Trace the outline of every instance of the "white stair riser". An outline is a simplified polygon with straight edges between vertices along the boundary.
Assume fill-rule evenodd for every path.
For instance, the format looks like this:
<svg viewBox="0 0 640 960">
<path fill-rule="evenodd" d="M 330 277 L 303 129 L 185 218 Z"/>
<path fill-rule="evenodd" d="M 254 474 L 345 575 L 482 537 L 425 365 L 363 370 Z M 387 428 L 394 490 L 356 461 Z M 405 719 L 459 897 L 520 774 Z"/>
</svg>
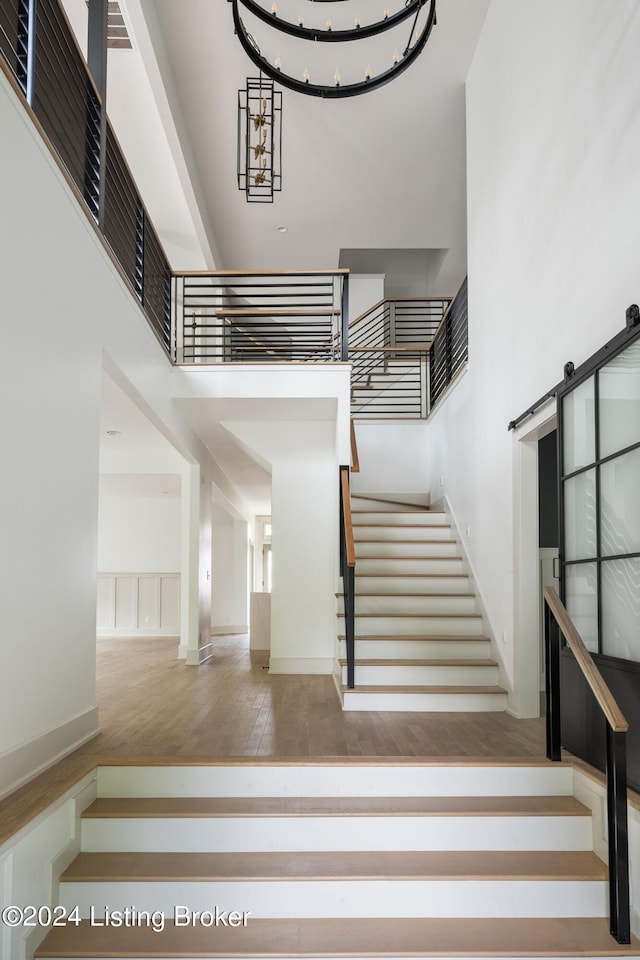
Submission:
<svg viewBox="0 0 640 960">
<path fill-rule="evenodd" d="M 448 616 L 477 613 L 475 596 L 458 596 L 450 595 L 441 597 L 428 595 L 420 596 L 408 596 L 404 595 L 390 596 L 377 596 L 359 595 L 356 591 L 355 606 L 356 615 L 371 613 L 382 613 L 390 615 L 411 614 L 438 614 Z"/>
<path fill-rule="evenodd" d="M 351 500 L 352 510 L 380 511 L 395 513 L 416 507 L 416 513 L 429 506 L 430 496 L 423 494 L 369 494 L 375 499 L 370 499 L 364 494 L 360 495 L 352 493 Z M 352 484 L 358 481 L 353 477 Z"/>
<path fill-rule="evenodd" d="M 427 528 L 423 526 L 410 526 L 360 525 L 354 521 L 353 530 L 355 542 L 367 540 L 425 540 L 450 541 L 452 537 L 452 529 L 448 526 L 440 526 L 432 525 Z"/>
<path fill-rule="evenodd" d="M 396 575 L 380 576 L 356 576 L 356 596 L 364 596 L 369 594 L 386 593 L 462 594 L 469 591 L 469 581 L 467 577 L 425 576 L 400 576 Z"/>
<path fill-rule="evenodd" d="M 405 559 L 401 557 L 369 558 L 360 556 L 357 560 L 356 577 L 361 574 L 374 574 L 380 576 L 411 574 L 424 576 L 429 575 L 440 578 L 447 579 L 465 573 L 462 561 L 456 558 L 416 559 Z M 461 582 L 468 582 L 468 577 Z"/>
<path fill-rule="evenodd" d="M 325 851 L 500 850 L 589 850 L 593 841 L 590 817 L 534 816 L 469 816 L 301 817 L 139 818 L 85 819 L 82 823 L 82 849 L 86 852 L 182 852 Z"/>
<path fill-rule="evenodd" d="M 357 686 L 408 685 L 420 686 L 433 685 L 437 686 L 448 685 L 497 685 L 499 679 L 497 665 L 455 665 L 429 666 L 418 664 L 384 664 L 376 665 L 355 663 L 356 682 Z M 347 684 L 347 667 L 342 665 L 342 683 Z"/>
<path fill-rule="evenodd" d="M 506 693 L 487 693 L 473 692 L 471 688 L 469 692 L 459 693 L 395 692 L 390 691 L 370 692 L 343 691 L 343 705 L 345 710 L 362 711 L 419 712 L 494 712 L 506 710 Z"/>
<path fill-rule="evenodd" d="M 445 540 L 426 542 L 417 541 L 406 543 L 377 537 L 373 540 L 355 542 L 356 568 L 358 559 L 366 557 L 393 557 L 404 558 L 408 556 L 431 558 L 438 558 L 443 557 L 459 559 L 459 551 L 456 542 L 452 540 Z"/>
<path fill-rule="evenodd" d="M 485 659 L 489 657 L 490 645 L 489 640 L 470 640 L 422 639 L 400 638 L 388 640 L 355 639 L 355 651 L 356 659 L 425 659 L 429 660 L 444 659 Z M 343 639 L 340 643 L 341 658 L 346 658 L 346 643 Z"/>
<path fill-rule="evenodd" d="M 218 907 L 225 910 L 249 911 L 253 918 L 318 917 L 380 917 L 384 911 L 384 917 L 522 917 L 605 916 L 608 909 L 608 885 L 601 881 L 395 880 L 340 880 L 244 881 L 227 880 L 220 882 L 93 882 L 60 884 L 60 903 L 70 909 L 78 904 L 82 917 L 89 918 L 92 907 L 98 918 L 107 904 L 111 911 L 133 906 L 138 910 L 164 911 L 168 918 L 173 917 L 175 905 L 186 905 L 192 910 L 207 911 Z"/>
<path fill-rule="evenodd" d="M 405 512 L 379 511 L 373 510 L 365 512 L 353 511 L 352 516 L 353 524 L 392 524 L 401 526 L 406 525 L 422 525 L 426 528 L 435 525 L 447 524 L 446 514 L 434 511 Z"/>
<path fill-rule="evenodd" d="M 482 618 L 478 616 L 465 617 L 443 616 L 439 615 L 430 617 L 396 617 L 390 616 L 372 617 L 365 614 L 355 616 L 355 628 L 356 634 L 380 636 L 475 636 L 482 635 Z M 343 619 L 341 616 L 340 625 L 340 630 L 343 631 Z"/>
<path fill-rule="evenodd" d="M 502 764 L 457 766 L 440 763 L 419 765 L 387 764 L 383 762 L 372 765 L 315 764 L 301 767 L 294 764 L 212 764 L 208 766 L 100 766 L 97 775 L 97 792 L 99 797 L 293 797 L 422 796 L 558 796 L 572 794 L 572 768 L 564 765 L 520 765 Z"/>
</svg>

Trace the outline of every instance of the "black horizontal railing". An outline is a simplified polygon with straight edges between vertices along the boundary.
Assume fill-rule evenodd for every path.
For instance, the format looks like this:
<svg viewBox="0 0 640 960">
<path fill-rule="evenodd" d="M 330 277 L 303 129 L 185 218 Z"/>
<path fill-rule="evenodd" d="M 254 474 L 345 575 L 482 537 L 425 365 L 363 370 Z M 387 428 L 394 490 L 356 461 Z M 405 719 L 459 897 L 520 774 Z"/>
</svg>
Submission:
<svg viewBox="0 0 640 960">
<path fill-rule="evenodd" d="M 425 418 L 431 408 L 430 387 L 430 361 L 434 340 L 451 306 L 450 298 L 413 298 L 409 299 L 383 299 L 351 324 L 349 334 L 349 355 L 352 362 L 352 415 L 361 418 Z"/>
<path fill-rule="evenodd" d="M 167 353 L 171 357 L 171 274 L 170 267 L 111 126 L 103 121 L 103 105 L 87 65 L 59 0 L 0 0 L 0 59 L 33 112 L 50 146 L 59 159 L 88 214 L 101 232 L 121 270 Z M 102 214 L 100 200 L 102 190 L 104 194 L 104 210 Z"/>
<path fill-rule="evenodd" d="M 182 364 L 246 362 L 332 362 L 347 358 L 343 324 L 347 294 L 348 270 L 280 272 L 267 271 L 239 272 L 228 271 L 179 273 L 173 275 L 174 360 Z"/>
<path fill-rule="evenodd" d="M 468 360 L 468 313 L 467 282 L 466 278 L 451 303 L 435 333 L 429 352 L 430 400 L 431 409 L 435 406 L 460 369 Z"/>
</svg>

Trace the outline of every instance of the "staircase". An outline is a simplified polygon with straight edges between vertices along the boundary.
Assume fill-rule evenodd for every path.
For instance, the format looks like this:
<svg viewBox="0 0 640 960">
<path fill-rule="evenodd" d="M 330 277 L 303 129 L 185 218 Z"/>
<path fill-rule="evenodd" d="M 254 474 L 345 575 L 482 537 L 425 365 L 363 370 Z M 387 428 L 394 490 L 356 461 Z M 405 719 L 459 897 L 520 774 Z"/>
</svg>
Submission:
<svg viewBox="0 0 640 960">
<path fill-rule="evenodd" d="M 96 799 L 84 812 L 81 822 L 81 851 L 60 877 L 59 902 L 69 910 L 77 906 L 81 922 L 51 929 L 34 956 L 40 958 L 96 958 L 387 957 L 579 957 L 640 956 L 640 943 L 622 948 L 608 935 L 606 865 L 593 853 L 591 812 L 572 796 L 572 767 L 547 763 L 411 763 L 387 761 L 282 763 L 247 761 L 194 766 L 99 767 Z"/>
<path fill-rule="evenodd" d="M 489 658 L 490 639 L 483 634 L 483 623 L 453 530 L 444 513 L 383 498 L 351 497 L 356 558 L 355 643 L 355 689 L 348 690 L 344 629 L 339 632 L 339 689 L 345 710 L 439 711 L 504 711 L 507 693 L 498 684 L 498 664 Z M 338 623 L 344 624 L 343 597 L 338 595 Z"/>
</svg>

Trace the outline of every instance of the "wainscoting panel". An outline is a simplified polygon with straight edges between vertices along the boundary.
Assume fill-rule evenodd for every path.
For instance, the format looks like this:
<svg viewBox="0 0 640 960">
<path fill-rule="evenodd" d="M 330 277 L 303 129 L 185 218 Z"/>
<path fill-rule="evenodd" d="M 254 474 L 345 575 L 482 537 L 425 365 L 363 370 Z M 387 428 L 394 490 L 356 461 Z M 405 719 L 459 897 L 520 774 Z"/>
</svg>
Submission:
<svg viewBox="0 0 640 960">
<path fill-rule="evenodd" d="M 100 573 L 97 579 L 97 636 L 149 635 L 156 636 L 178 636 L 180 627 L 180 575 L 175 573 L 150 574 Z"/>
</svg>

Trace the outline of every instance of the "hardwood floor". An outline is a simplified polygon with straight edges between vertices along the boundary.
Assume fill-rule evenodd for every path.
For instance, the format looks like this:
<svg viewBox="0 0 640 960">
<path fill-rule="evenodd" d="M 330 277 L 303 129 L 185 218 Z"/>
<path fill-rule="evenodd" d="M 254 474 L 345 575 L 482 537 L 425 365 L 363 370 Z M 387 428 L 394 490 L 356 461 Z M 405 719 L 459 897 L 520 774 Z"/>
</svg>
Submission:
<svg viewBox="0 0 640 960">
<path fill-rule="evenodd" d="M 103 640 L 98 642 L 98 700 L 102 733 L 89 745 L 93 754 L 192 757 L 287 757 L 291 758 L 366 757 L 480 758 L 544 757 L 544 719 L 519 721 L 502 712 L 485 714 L 342 712 L 331 676 L 269 676 L 266 655 L 249 654 L 247 637 L 217 637 L 214 658 L 197 669 L 175 660 L 176 643 L 169 640 Z"/>
<path fill-rule="evenodd" d="M 505 713 L 342 713 L 331 676 L 281 676 L 268 674 L 266 655 L 250 655 L 247 637 L 216 637 L 214 659 L 196 669 L 176 659 L 177 641 L 157 638 L 99 640 L 97 644 L 97 689 L 101 734 L 0 803 L 0 844 L 100 762 L 201 761 L 250 758 L 340 761 L 369 758 L 418 758 L 430 761 L 526 758 L 536 759 L 544 757 L 544 719 L 518 721 Z"/>
</svg>

